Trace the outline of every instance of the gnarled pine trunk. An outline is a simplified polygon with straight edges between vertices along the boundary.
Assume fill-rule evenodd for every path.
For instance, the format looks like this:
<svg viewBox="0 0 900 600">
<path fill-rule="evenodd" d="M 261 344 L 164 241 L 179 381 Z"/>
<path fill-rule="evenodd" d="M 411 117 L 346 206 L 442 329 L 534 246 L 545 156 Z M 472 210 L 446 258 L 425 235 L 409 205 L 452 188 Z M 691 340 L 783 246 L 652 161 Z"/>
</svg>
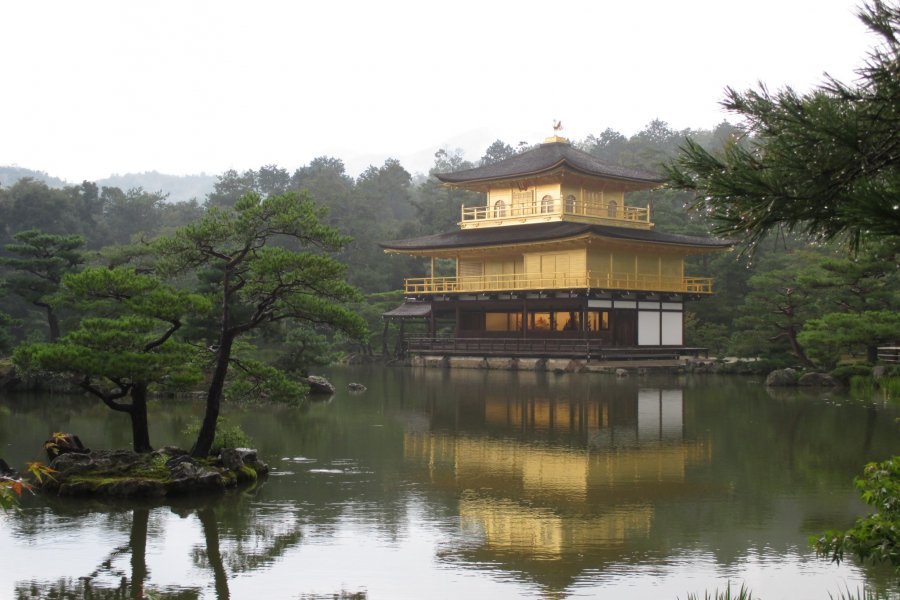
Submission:
<svg viewBox="0 0 900 600">
<path fill-rule="evenodd" d="M 205 457 L 209 455 L 215 437 L 217 422 L 226 375 L 228 370 L 231 352 L 235 336 L 231 332 L 223 334 L 217 353 L 216 364 L 208 392 L 204 418 L 196 441 L 191 451 L 192 457 Z"/>
<path fill-rule="evenodd" d="M 147 413 L 147 398 L 148 384 L 142 382 L 135 383 L 131 391 L 131 404 L 127 412 L 128 412 L 131 419 L 134 451 L 140 453 L 152 452 L 149 437 L 149 429 Z"/>
</svg>

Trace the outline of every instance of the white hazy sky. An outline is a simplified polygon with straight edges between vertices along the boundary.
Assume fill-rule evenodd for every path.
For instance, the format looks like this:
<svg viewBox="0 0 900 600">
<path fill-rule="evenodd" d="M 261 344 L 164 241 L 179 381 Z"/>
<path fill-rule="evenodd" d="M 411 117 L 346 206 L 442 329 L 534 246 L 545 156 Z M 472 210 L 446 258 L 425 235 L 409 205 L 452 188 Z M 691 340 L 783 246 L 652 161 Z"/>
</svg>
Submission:
<svg viewBox="0 0 900 600">
<path fill-rule="evenodd" d="M 630 136 L 656 117 L 676 128 L 711 128 L 728 116 L 718 107 L 726 85 L 745 90 L 762 80 L 771 88 L 789 85 L 804 91 L 821 82 L 825 71 L 848 82 L 875 40 L 854 15 L 861 0 L 733 0 L 451 1 L 188 1 L 3 0 L 0 6 L 0 164 L 39 169 L 72 182 L 147 170 L 183 174 L 253 168 L 273 163 L 291 170 L 322 154 L 343 158 L 351 175 L 394 156 L 411 172 L 427 172 L 437 148 L 462 149 L 468 159 L 477 159 L 493 140 L 538 142 L 551 133 L 552 119 L 562 119 L 566 136 L 578 140 L 610 127 Z"/>
</svg>

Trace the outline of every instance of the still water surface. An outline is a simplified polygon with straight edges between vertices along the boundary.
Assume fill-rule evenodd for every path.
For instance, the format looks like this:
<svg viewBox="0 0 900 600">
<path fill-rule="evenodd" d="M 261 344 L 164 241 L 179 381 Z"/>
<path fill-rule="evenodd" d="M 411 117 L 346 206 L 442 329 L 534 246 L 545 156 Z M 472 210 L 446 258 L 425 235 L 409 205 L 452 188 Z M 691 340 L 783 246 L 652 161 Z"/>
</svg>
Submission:
<svg viewBox="0 0 900 600">
<path fill-rule="evenodd" d="M 218 498 L 167 504 L 107 504 L 31 498 L 20 513 L 0 514 L 0 598 L 80 597 L 165 598 L 330 598 L 343 593 L 375 598 L 603 598 L 672 599 L 744 582 L 760 599 L 821 599 L 863 586 L 892 590 L 890 573 L 851 564 L 836 566 L 813 556 L 806 538 L 830 527 L 845 527 L 864 511 L 851 484 L 864 463 L 900 452 L 895 421 L 900 411 L 877 400 L 833 392 L 768 392 L 760 382 L 741 378 L 568 375 L 380 368 L 334 369 L 328 374 L 341 390 L 331 399 L 303 410 L 280 407 L 225 407 L 226 424 L 241 424 L 274 470 L 263 486 Z M 0 397 L 0 455 L 13 465 L 41 458 L 40 444 L 53 430 L 74 432 L 93 448 L 129 446 L 127 419 L 88 398 Z M 202 405 L 189 401 L 159 400 L 151 408 L 151 438 L 155 445 L 189 444 L 183 430 L 202 415 Z M 351 380 L 369 387 L 363 394 L 344 391 Z"/>
</svg>

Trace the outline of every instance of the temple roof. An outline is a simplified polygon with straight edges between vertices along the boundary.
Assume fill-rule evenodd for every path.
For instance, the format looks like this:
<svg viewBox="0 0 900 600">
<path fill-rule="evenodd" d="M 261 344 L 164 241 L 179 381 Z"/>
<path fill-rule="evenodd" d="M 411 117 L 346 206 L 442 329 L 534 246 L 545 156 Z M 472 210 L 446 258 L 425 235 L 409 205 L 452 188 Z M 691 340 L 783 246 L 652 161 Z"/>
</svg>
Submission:
<svg viewBox="0 0 900 600">
<path fill-rule="evenodd" d="M 424 302 L 417 302 L 405 301 L 397 307 L 389 311 L 383 313 L 383 318 L 401 318 L 426 317 L 431 314 L 431 304 Z"/>
<path fill-rule="evenodd" d="M 617 240 L 682 246 L 709 250 L 729 247 L 733 245 L 731 241 L 665 233 L 649 230 L 563 221 L 555 222 L 520 225 L 512 227 L 490 227 L 458 230 L 450 232 L 408 239 L 380 242 L 379 245 L 389 251 L 410 252 L 429 250 L 441 250 L 552 241 L 577 237 L 589 234 Z"/>
<path fill-rule="evenodd" d="M 570 143 L 563 141 L 552 141 L 492 164 L 461 171 L 435 174 L 438 179 L 444 183 L 461 185 L 537 176 L 549 173 L 565 166 L 569 170 L 593 177 L 618 180 L 653 187 L 664 181 L 648 173 L 604 163 L 586 152 L 574 148 Z"/>
</svg>

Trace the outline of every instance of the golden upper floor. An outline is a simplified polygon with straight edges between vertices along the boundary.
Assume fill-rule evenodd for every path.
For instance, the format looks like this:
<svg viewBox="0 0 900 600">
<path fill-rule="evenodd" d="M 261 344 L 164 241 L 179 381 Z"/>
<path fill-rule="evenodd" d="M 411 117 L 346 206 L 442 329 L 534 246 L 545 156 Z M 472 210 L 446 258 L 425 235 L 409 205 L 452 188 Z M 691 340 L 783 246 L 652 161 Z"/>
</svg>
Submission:
<svg viewBox="0 0 900 600">
<path fill-rule="evenodd" d="M 560 221 L 571 221 L 587 223 L 600 223 L 624 227 L 651 228 L 650 207 L 625 206 L 623 192 L 598 190 L 590 188 L 548 184 L 521 191 L 514 188 L 502 187 L 492 188 L 487 192 L 487 206 L 461 207 L 460 228 L 469 228 L 501 226 Z"/>
<path fill-rule="evenodd" d="M 589 154 L 575 148 L 563 138 L 551 137 L 539 146 L 499 162 L 463 171 L 436 175 L 447 185 L 485 193 L 486 203 L 481 206 L 461 207 L 460 227 L 464 229 L 565 221 L 647 229 L 652 227 L 649 207 L 625 206 L 624 196 L 626 192 L 655 187 L 661 183 L 659 179 L 645 173 L 605 164 Z"/>
</svg>

